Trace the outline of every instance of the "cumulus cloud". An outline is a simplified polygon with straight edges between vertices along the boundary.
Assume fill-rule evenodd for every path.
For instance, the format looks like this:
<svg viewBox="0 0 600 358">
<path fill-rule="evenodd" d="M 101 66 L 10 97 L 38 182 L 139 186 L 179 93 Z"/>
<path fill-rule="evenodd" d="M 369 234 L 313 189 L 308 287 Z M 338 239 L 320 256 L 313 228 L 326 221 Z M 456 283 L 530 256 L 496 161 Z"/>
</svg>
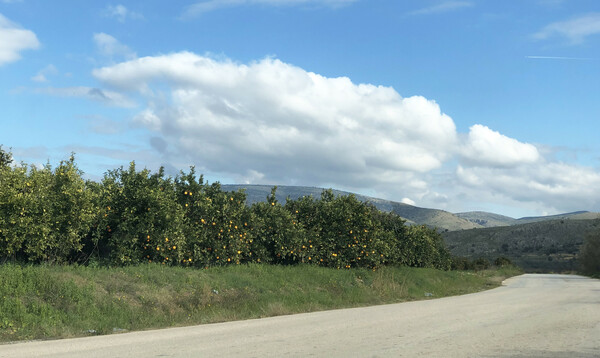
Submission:
<svg viewBox="0 0 600 358">
<path fill-rule="evenodd" d="M 443 113 L 435 102 L 418 96 L 403 98 L 393 88 L 366 84 L 353 84 L 349 78 L 328 78 L 271 58 L 245 65 L 226 60 L 220 61 L 186 52 L 142 58 L 95 70 L 93 74 L 101 82 L 118 90 L 135 92 L 147 99 L 148 106 L 136 116 L 135 122 L 159 134 L 183 157 L 214 172 L 236 175 L 242 180 L 249 176 L 271 182 L 289 182 L 293 180 L 313 184 L 334 182 L 350 187 L 363 187 L 367 185 L 411 184 L 414 172 L 426 172 L 440 166 L 456 146 L 456 130 L 452 119 Z M 166 85 L 170 92 L 161 93 Z"/>
<path fill-rule="evenodd" d="M 569 19 L 569 20 L 552 23 L 546 26 L 536 33 L 532 35 L 533 38 L 539 40 L 545 40 L 556 36 L 559 37 L 566 38 L 570 44 L 580 44 L 584 42 L 587 37 L 600 34 L 600 13 L 590 13 L 585 15 Z"/>
<path fill-rule="evenodd" d="M 330 186 L 357 192 L 377 193 L 381 197 L 424 206 L 451 210 L 465 203 L 488 201 L 518 208 L 556 213 L 569 210 L 596 209 L 600 198 L 593 189 L 600 185 L 600 175 L 590 168 L 564 164 L 553 159 L 543 148 L 508 137 L 481 124 L 472 125 L 468 133 L 457 133 L 453 120 L 443 113 L 436 102 L 420 96 L 403 97 L 390 87 L 354 83 L 347 77 L 329 78 L 272 58 L 244 64 L 225 59 L 217 59 L 186 52 L 139 58 L 94 70 L 93 75 L 106 89 L 102 93 L 141 99 L 145 104 L 132 119 L 133 123 L 149 131 L 146 144 L 161 162 L 183 169 L 192 163 L 204 174 L 230 179 L 239 183 L 255 183 Z M 87 87 L 87 97 L 98 100 L 90 93 Z"/>
<path fill-rule="evenodd" d="M 67 87 L 61 88 L 51 87 L 35 89 L 35 92 L 43 94 L 64 97 L 75 97 L 86 98 L 95 101 L 101 102 L 108 105 L 119 107 L 134 107 L 135 103 L 126 96 L 120 93 L 91 87 L 77 86 L 79 87 Z"/>
<path fill-rule="evenodd" d="M 524 165 L 512 168 L 473 167 L 465 168 L 460 165 L 457 169 L 457 178 L 460 184 L 474 191 L 473 195 L 478 195 L 480 200 L 491 195 L 502 197 L 507 200 L 523 203 L 535 203 L 547 211 L 555 213 L 585 209 L 592 210 L 598 210 L 598 204 L 599 196 L 596 189 L 600 184 L 600 174 L 593 169 L 559 162 L 551 162 L 541 161 L 532 165 Z"/>
<path fill-rule="evenodd" d="M 128 9 L 122 4 L 116 5 L 108 5 L 104 12 L 105 16 L 117 19 L 118 22 L 124 23 L 128 19 L 143 19 L 143 15 L 137 12 L 132 11 Z"/>
<path fill-rule="evenodd" d="M 473 165 L 496 167 L 508 167 L 523 164 L 535 163 L 542 158 L 536 147 L 531 144 L 520 142 L 515 139 L 505 136 L 482 125 L 477 124 L 471 127 L 467 138 L 462 147 L 462 157 Z"/>
<path fill-rule="evenodd" d="M 469 1 L 445 1 L 435 5 L 423 8 L 410 12 L 409 15 L 426 15 L 442 13 L 457 10 L 459 9 L 473 6 L 473 3 Z"/>
<path fill-rule="evenodd" d="M 21 57 L 21 52 L 28 49 L 37 49 L 40 45 L 40 44 L 35 33 L 29 30 L 23 29 L 19 26 L 0 14 L 0 66 L 19 60 Z"/>
<path fill-rule="evenodd" d="M 359 0 L 209 0 L 207 1 L 197 2 L 187 7 L 184 12 L 183 17 L 192 17 L 221 8 L 245 5 L 257 5 L 284 6 L 310 5 L 317 6 L 324 6 L 334 8 L 341 7 L 355 2 Z"/>
<path fill-rule="evenodd" d="M 110 59 L 117 58 L 133 59 L 137 57 L 136 53 L 127 46 L 122 43 L 112 36 L 105 33 L 94 33 L 93 38 L 94 42 L 100 54 Z"/>
</svg>

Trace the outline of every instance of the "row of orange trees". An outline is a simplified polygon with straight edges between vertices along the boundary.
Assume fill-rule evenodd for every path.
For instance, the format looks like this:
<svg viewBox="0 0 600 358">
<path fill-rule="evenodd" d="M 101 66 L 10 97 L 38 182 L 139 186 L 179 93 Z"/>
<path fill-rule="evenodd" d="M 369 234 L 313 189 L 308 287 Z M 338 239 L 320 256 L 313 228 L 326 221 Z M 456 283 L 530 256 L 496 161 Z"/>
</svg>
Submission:
<svg viewBox="0 0 600 358">
<path fill-rule="evenodd" d="M 364 267 L 375 268 L 382 265 L 402 265 L 448 269 L 451 259 L 440 235 L 434 230 L 421 226 L 409 226 L 397 215 L 381 212 L 351 196 L 334 196 L 331 191 L 324 191 L 321 198 L 306 197 L 281 203 L 276 200 L 274 188 L 266 201 L 247 206 L 245 192 L 224 192 L 218 183 L 208 184 L 192 169 L 173 178 L 166 176 L 163 170 L 153 173 L 146 169 L 137 170 L 133 161 L 129 167 L 108 171 L 100 182 L 85 180 L 72 157 L 53 168 L 0 163 L 0 261 L 83 263 L 93 261 L 121 265 L 149 262 L 200 267 L 256 262 L 279 264 L 309 263 L 336 268 Z"/>
</svg>

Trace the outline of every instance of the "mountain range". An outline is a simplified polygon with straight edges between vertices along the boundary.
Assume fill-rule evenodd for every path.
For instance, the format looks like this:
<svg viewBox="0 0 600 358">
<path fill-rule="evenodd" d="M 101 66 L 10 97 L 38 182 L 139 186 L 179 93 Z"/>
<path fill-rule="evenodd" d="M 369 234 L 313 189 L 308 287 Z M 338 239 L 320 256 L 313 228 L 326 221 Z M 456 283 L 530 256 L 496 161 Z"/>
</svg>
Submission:
<svg viewBox="0 0 600 358">
<path fill-rule="evenodd" d="M 381 211 L 393 212 L 406 219 L 408 225 L 426 225 L 439 230 L 452 254 L 473 259 L 482 257 L 491 261 L 500 256 L 506 257 L 528 272 L 559 272 L 572 271 L 578 269 L 577 254 L 585 236 L 590 232 L 600 230 L 600 213 L 585 211 L 580 211 L 548 216 L 513 218 L 493 213 L 477 211 L 458 213 L 451 213 L 443 210 L 417 207 L 403 203 L 332 189 L 334 195 L 355 195 L 358 200 L 371 203 Z M 286 198 L 295 199 L 305 196 L 320 198 L 323 188 L 299 186 L 277 186 L 276 197 L 278 201 L 285 202 Z M 273 186 L 265 185 L 222 185 L 222 190 L 235 191 L 242 189 L 247 193 L 247 205 L 257 202 L 265 201 Z"/>
<path fill-rule="evenodd" d="M 600 213 L 580 211 L 549 216 L 515 218 L 487 212 L 477 211 L 458 213 L 452 213 L 443 210 L 428 208 L 423 208 L 403 203 L 332 189 L 334 195 L 354 195 L 358 200 L 371 203 L 380 210 L 388 212 L 393 212 L 406 219 L 408 224 L 426 225 L 442 231 L 452 231 L 507 226 L 554 220 L 577 220 L 600 219 Z M 222 189 L 228 191 L 236 191 L 242 189 L 246 192 L 248 206 L 256 202 L 265 201 L 274 186 L 268 185 L 223 184 Z M 283 202 L 288 198 L 295 200 L 303 196 L 312 196 L 319 199 L 324 188 L 300 186 L 277 186 L 276 197 L 278 201 Z"/>
</svg>

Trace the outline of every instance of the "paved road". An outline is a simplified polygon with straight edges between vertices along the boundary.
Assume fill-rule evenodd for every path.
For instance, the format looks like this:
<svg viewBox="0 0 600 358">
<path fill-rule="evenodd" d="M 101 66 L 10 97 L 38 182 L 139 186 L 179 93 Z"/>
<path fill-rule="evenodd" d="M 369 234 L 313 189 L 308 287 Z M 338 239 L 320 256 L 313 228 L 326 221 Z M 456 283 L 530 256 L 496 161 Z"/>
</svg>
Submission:
<svg viewBox="0 0 600 358">
<path fill-rule="evenodd" d="M 510 278 L 503 287 L 475 294 L 423 301 L 354 309 L 346 309 L 218 324 L 62 340 L 0 345 L 0 357 L 216 357 L 585 357 L 600 357 L 600 281 L 577 276 L 557 275 L 527 275 Z"/>
</svg>

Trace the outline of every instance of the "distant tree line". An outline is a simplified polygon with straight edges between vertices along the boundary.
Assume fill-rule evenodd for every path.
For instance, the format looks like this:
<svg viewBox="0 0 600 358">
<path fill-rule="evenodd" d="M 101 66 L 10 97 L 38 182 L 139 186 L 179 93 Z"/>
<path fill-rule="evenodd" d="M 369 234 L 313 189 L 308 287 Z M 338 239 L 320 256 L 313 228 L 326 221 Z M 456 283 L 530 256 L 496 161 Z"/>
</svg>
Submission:
<svg viewBox="0 0 600 358">
<path fill-rule="evenodd" d="M 134 162 L 127 167 L 107 171 L 100 182 L 83 179 L 73 156 L 53 168 L 49 164 L 41 168 L 31 165 L 12 163 L 12 154 L 0 148 L 0 262 L 64 263 L 124 265 L 151 262 L 169 265 L 203 267 L 249 263 L 292 264 L 305 263 L 337 268 L 365 267 L 374 268 L 384 265 L 400 265 L 449 269 L 453 261 L 440 235 L 433 229 L 423 226 L 406 226 L 404 220 L 395 214 L 381 212 L 371 205 L 359 201 L 353 195 L 335 196 L 330 189 L 323 192 L 321 198 L 305 197 L 280 203 L 276 200 L 274 187 L 266 201 L 247 206 L 244 191 L 224 192 L 218 183 L 208 184 L 191 169 L 174 177 L 166 176 L 162 168 L 154 173 L 146 169 L 138 170 Z"/>
</svg>

